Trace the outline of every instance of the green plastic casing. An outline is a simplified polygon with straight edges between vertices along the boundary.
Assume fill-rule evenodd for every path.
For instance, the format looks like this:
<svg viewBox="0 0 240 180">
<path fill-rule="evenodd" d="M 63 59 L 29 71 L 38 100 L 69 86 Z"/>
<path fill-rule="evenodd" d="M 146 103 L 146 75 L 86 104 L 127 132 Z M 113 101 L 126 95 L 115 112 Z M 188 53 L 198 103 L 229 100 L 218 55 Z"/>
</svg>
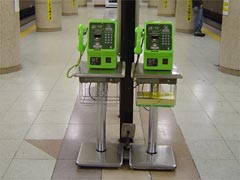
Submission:
<svg viewBox="0 0 240 180">
<path fill-rule="evenodd" d="M 144 42 L 144 69 L 147 70 L 172 70 L 173 66 L 173 57 L 174 49 L 173 51 L 174 43 L 173 39 L 174 37 L 174 28 L 172 22 L 151 21 L 149 22 L 145 22 L 144 31 L 145 29 Z"/>
<path fill-rule="evenodd" d="M 115 69 L 117 66 L 117 22 L 116 20 L 100 19 L 93 19 L 89 21 L 88 29 L 87 56 L 88 67 L 90 68 L 99 69 Z"/>
</svg>

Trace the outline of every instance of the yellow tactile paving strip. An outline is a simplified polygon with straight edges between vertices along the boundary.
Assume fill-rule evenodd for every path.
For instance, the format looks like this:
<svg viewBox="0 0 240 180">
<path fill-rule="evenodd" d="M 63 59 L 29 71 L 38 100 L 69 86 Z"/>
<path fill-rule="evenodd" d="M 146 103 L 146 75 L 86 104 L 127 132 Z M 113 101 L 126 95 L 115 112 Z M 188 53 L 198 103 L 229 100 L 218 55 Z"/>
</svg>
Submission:
<svg viewBox="0 0 240 180">
<path fill-rule="evenodd" d="M 221 39 L 221 37 L 215 33 L 208 29 L 204 27 L 202 29 L 204 33 L 212 38 L 217 41 L 220 41 Z"/>
<path fill-rule="evenodd" d="M 28 35 L 34 31 L 36 31 L 36 25 L 33 25 L 29 27 L 20 33 L 20 38 L 22 39 L 26 37 Z"/>
</svg>

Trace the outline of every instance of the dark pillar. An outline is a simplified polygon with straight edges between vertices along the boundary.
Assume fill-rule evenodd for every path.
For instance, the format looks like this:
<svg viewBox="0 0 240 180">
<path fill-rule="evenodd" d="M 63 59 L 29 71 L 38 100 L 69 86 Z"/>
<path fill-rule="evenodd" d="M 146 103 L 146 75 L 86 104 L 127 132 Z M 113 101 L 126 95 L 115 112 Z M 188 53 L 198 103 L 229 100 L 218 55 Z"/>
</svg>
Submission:
<svg viewBox="0 0 240 180">
<path fill-rule="evenodd" d="M 120 50 L 121 57 L 121 61 L 124 61 L 126 64 L 125 78 L 122 79 L 120 83 L 120 128 L 122 127 L 122 123 L 133 123 L 133 80 L 131 77 L 131 66 L 133 61 L 134 63 L 134 56 L 135 34 L 135 22 L 136 0 L 122 0 L 121 3 L 121 52 Z M 120 140 L 122 143 L 126 140 L 121 138 Z M 120 136 L 121 137 L 121 133 Z"/>
</svg>

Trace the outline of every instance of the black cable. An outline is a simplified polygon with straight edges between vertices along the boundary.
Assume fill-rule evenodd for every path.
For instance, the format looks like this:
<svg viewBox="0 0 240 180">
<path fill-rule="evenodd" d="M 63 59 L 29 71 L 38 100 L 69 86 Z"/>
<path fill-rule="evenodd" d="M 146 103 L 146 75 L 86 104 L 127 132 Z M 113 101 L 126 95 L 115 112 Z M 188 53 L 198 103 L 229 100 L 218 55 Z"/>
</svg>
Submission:
<svg viewBox="0 0 240 180">
<path fill-rule="evenodd" d="M 147 111 L 151 111 L 145 107 L 142 107 Z"/>
<path fill-rule="evenodd" d="M 91 90 L 90 92 L 91 87 L 91 83 L 89 83 L 89 88 L 88 89 L 90 98 L 95 101 L 96 100 L 91 94 Z"/>
<path fill-rule="evenodd" d="M 142 86 L 142 93 L 144 89 L 144 83 Z"/>
<path fill-rule="evenodd" d="M 135 88 L 139 86 L 141 84 L 137 84 L 132 88 Z"/>
</svg>

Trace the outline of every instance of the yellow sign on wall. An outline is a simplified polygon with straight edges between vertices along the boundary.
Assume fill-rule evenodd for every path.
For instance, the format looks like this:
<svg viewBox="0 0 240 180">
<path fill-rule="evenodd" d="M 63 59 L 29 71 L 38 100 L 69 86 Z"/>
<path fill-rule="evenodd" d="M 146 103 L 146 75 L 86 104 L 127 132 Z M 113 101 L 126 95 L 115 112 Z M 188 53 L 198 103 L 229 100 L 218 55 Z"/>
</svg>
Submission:
<svg viewBox="0 0 240 180">
<path fill-rule="evenodd" d="M 168 6 L 168 0 L 164 0 L 164 7 L 167 8 Z"/>
<path fill-rule="evenodd" d="M 75 7 L 75 0 L 72 0 L 72 7 Z"/>
<path fill-rule="evenodd" d="M 52 0 L 48 0 L 48 20 L 51 21 L 52 19 Z"/>
<path fill-rule="evenodd" d="M 192 18 L 192 0 L 188 0 L 187 3 L 187 21 L 190 22 Z"/>
<path fill-rule="evenodd" d="M 223 5 L 223 15 L 228 15 L 229 7 L 229 0 L 224 0 Z"/>
</svg>

